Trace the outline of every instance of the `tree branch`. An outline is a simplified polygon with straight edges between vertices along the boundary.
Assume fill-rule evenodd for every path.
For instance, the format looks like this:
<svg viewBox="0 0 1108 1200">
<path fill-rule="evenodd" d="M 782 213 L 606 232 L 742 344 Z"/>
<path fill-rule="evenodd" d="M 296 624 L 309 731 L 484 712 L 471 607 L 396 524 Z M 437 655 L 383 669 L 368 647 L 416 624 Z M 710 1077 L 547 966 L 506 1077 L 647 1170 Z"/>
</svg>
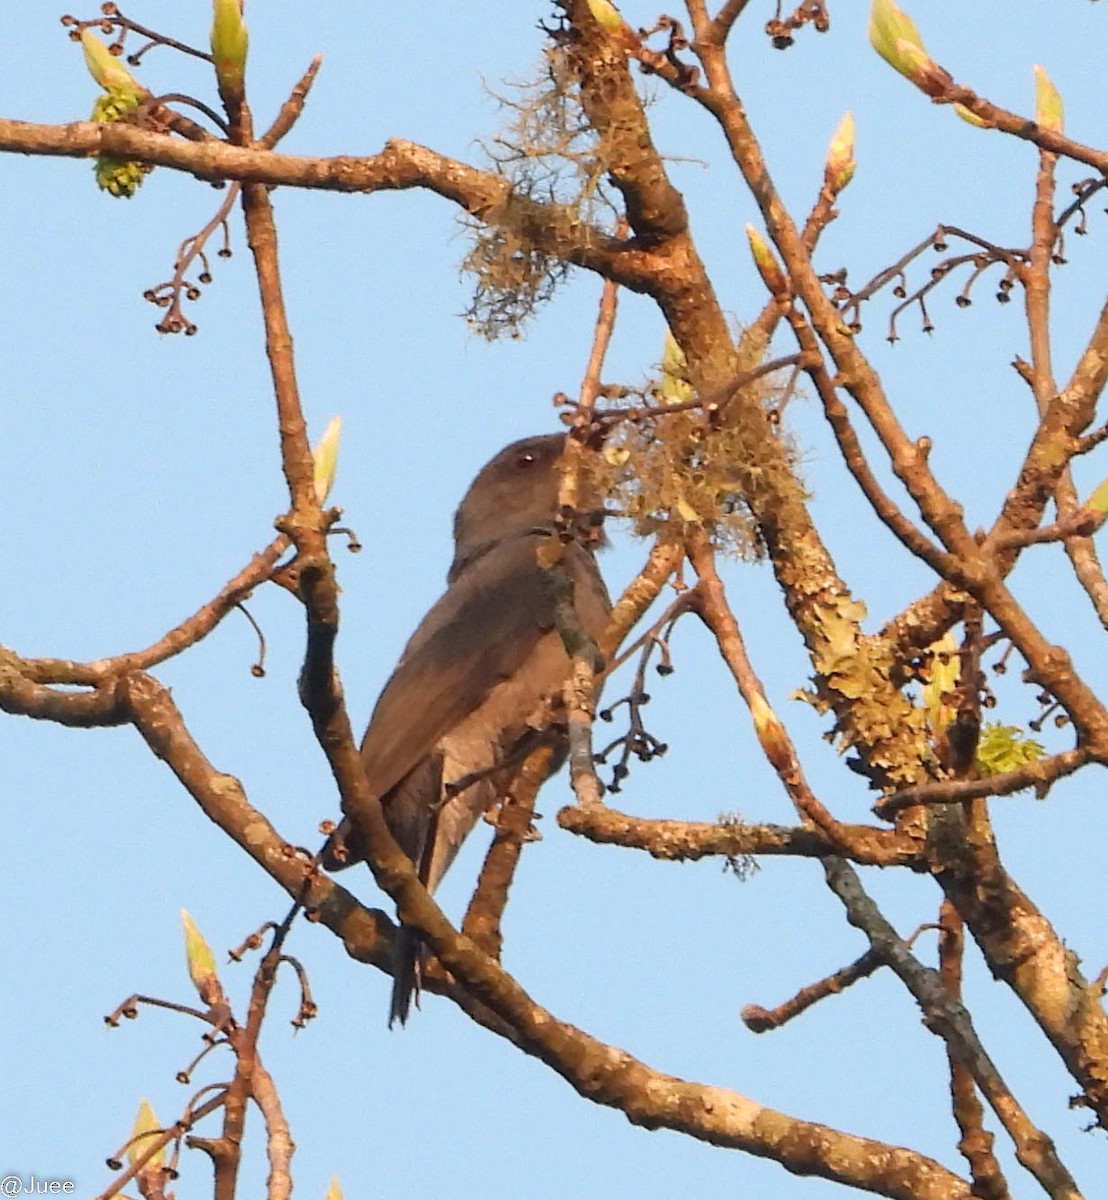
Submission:
<svg viewBox="0 0 1108 1200">
<path fill-rule="evenodd" d="M 919 870 L 924 865 L 921 850 L 911 839 L 895 831 L 860 825 L 838 825 L 842 839 L 831 839 L 817 829 L 726 821 L 711 823 L 645 818 L 623 813 L 608 806 L 587 808 L 565 806 L 557 815 L 558 826 L 595 843 L 641 850 L 662 861 L 695 861 L 709 856 L 739 859 L 756 856 L 824 857 L 838 852 L 843 841 L 849 843 L 851 860 L 861 865 L 884 866 L 905 866 Z"/>
<path fill-rule="evenodd" d="M 1032 1123 L 1003 1080 L 978 1039 L 967 1011 L 944 987 L 936 972 L 919 963 L 863 890 L 855 872 L 843 859 L 827 858 L 824 863 L 828 885 L 845 906 L 849 922 L 864 932 L 873 948 L 902 981 L 922 1008 L 926 1027 L 945 1041 L 951 1052 L 968 1069 L 1012 1139 L 1018 1159 L 1054 1200 L 1081 1200 L 1076 1184 L 1057 1156 L 1052 1141 Z"/>
</svg>

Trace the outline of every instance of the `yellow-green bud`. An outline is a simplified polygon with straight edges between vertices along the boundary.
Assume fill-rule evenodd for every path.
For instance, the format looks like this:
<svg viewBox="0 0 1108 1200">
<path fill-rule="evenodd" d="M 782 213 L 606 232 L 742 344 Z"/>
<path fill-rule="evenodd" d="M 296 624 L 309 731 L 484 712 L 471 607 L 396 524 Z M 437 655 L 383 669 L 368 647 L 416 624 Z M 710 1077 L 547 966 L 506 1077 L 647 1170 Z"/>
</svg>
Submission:
<svg viewBox="0 0 1108 1200">
<path fill-rule="evenodd" d="M 873 0 L 868 29 L 870 41 L 876 51 L 896 70 L 933 98 L 940 98 L 954 82 L 947 72 L 930 57 L 925 48 L 915 23 L 891 0 Z"/>
<path fill-rule="evenodd" d="M 210 1005 L 223 994 L 217 975 L 214 954 L 190 915 L 186 910 L 181 910 L 181 915 L 185 938 L 186 955 L 190 977 L 202 1000 Z"/>
<path fill-rule="evenodd" d="M 855 122 L 852 113 L 847 112 L 843 117 L 830 142 L 825 165 L 825 183 L 832 194 L 836 195 L 845 188 L 854 175 L 856 164 L 854 156 Z"/>
<path fill-rule="evenodd" d="M 142 184 L 150 168 L 134 160 L 128 160 L 109 155 L 101 155 L 96 158 L 94 168 L 97 184 L 101 189 L 118 198 L 130 198 Z M 98 97 L 94 103 L 91 120 L 102 123 L 115 123 L 137 108 L 141 97 L 134 87 L 119 89 L 114 88 Z"/>
<path fill-rule="evenodd" d="M 336 473 L 342 422 L 340 417 L 333 417 L 329 423 L 321 439 L 313 450 L 314 476 L 316 495 L 320 505 L 324 504 L 334 484 Z"/>
<path fill-rule="evenodd" d="M 145 1099 L 141 1100 L 131 1133 L 131 1140 L 127 1150 L 128 1161 L 133 1164 L 147 1153 L 152 1136 L 162 1132 L 162 1127 L 149 1101 Z M 164 1160 L 164 1147 L 162 1147 L 145 1163 L 145 1169 L 161 1167 Z"/>
<path fill-rule="evenodd" d="M 661 366 L 662 372 L 660 394 L 664 404 L 683 404 L 693 399 L 694 391 L 687 379 L 687 362 L 684 353 L 671 332 L 667 327 Z"/>
<path fill-rule="evenodd" d="M 898 72 L 908 75 L 905 46 L 914 46 L 916 50 L 926 55 L 918 29 L 913 20 L 891 0 L 873 0 L 868 25 L 868 34 L 872 47 Z"/>
<path fill-rule="evenodd" d="M 1036 103 L 1036 122 L 1040 127 L 1060 134 L 1064 127 L 1064 104 L 1059 92 L 1042 66 L 1036 64 L 1033 68 Z"/>
<path fill-rule="evenodd" d="M 608 33 L 618 33 L 622 31 L 625 23 L 623 17 L 615 6 L 607 0 L 586 0 L 591 13 L 599 25 Z"/>
<path fill-rule="evenodd" d="M 1090 514 L 1097 527 L 1103 523 L 1108 513 L 1108 479 L 1100 484 L 1083 504 L 1081 511 Z"/>
<path fill-rule="evenodd" d="M 931 731 L 937 735 L 943 733 L 956 716 L 956 711 L 945 700 L 959 685 L 961 665 L 958 645 L 953 633 L 949 630 L 944 636 L 929 647 L 932 653 L 926 681 L 922 689 L 923 704 Z"/>
<path fill-rule="evenodd" d="M 111 123 L 118 121 L 138 106 L 138 97 L 118 92 L 109 92 L 99 96 L 94 102 L 91 119 L 96 122 Z"/>
<path fill-rule="evenodd" d="M 784 298 L 788 293 L 788 286 L 784 275 L 766 242 L 751 224 L 746 224 L 746 232 L 756 266 L 767 288 L 775 297 Z"/>
<path fill-rule="evenodd" d="M 211 50 L 220 91 L 241 94 L 243 89 L 249 40 L 247 28 L 243 19 L 243 0 L 213 0 L 213 22 L 210 35 Z"/>
<path fill-rule="evenodd" d="M 86 66 L 94 79 L 104 90 L 124 95 L 133 95 L 136 104 L 143 91 L 120 60 L 108 48 L 108 47 L 87 28 L 81 31 L 81 40 Z"/>
<path fill-rule="evenodd" d="M 922 46 L 906 39 L 897 39 L 895 44 L 896 58 L 890 61 L 897 70 L 923 89 L 932 92 L 942 81 L 943 72 Z"/>
<path fill-rule="evenodd" d="M 95 177 L 98 187 L 116 198 L 131 198 L 141 186 L 148 172 L 144 164 L 107 155 L 101 155 L 96 158 L 94 166 Z"/>
<path fill-rule="evenodd" d="M 980 128 L 986 128 L 990 127 L 988 122 L 974 113 L 968 108 L 961 104 L 957 103 L 952 106 L 955 113 L 963 120 L 967 123 Z"/>
</svg>

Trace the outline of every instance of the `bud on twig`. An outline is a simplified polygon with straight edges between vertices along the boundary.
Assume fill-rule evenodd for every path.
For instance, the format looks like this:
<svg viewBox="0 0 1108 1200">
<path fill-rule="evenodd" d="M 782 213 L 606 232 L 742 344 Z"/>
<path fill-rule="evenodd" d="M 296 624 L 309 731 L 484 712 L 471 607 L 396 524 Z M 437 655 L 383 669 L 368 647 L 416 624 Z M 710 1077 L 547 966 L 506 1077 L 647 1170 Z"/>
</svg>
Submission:
<svg viewBox="0 0 1108 1200">
<path fill-rule="evenodd" d="M 140 1102 L 137 1114 L 131 1132 L 131 1140 L 127 1149 L 127 1158 L 132 1166 L 147 1153 L 151 1137 L 161 1132 L 162 1128 L 150 1103 L 144 1098 Z M 161 1169 L 164 1159 L 164 1146 L 147 1160 L 144 1169 Z"/>
<path fill-rule="evenodd" d="M 81 31 L 81 42 L 86 66 L 95 81 L 106 92 L 94 102 L 92 120 L 101 123 L 113 123 L 124 118 L 136 108 L 147 93 L 134 79 L 123 64 L 88 28 Z M 150 167 L 137 161 L 124 159 L 109 155 L 98 155 L 93 168 L 98 186 L 118 198 L 130 198 L 140 187 Z"/>
<path fill-rule="evenodd" d="M 961 668 L 958 643 L 950 630 L 944 636 L 929 647 L 931 655 L 926 682 L 921 689 L 923 705 L 931 732 L 936 736 L 942 735 L 956 716 L 956 709 L 948 703 L 948 699 L 958 688 Z"/>
<path fill-rule="evenodd" d="M 216 971 L 214 954 L 193 920 L 187 910 L 180 910 L 184 930 L 187 961 L 190 977 L 202 1001 L 207 1004 L 212 1005 L 222 997 L 222 990 Z"/>
<path fill-rule="evenodd" d="M 1036 106 L 1035 121 L 1041 128 L 1062 134 L 1064 126 L 1064 104 L 1059 92 L 1042 66 L 1036 64 L 1033 68 L 1035 87 Z"/>
<path fill-rule="evenodd" d="M 1088 513 L 1094 530 L 1100 527 L 1108 516 L 1108 479 L 1097 487 L 1081 507 L 1078 516 Z"/>
<path fill-rule="evenodd" d="M 841 192 L 853 177 L 856 167 L 856 162 L 854 157 L 855 123 L 852 113 L 847 112 L 843 117 L 830 142 L 825 165 L 825 185 L 833 196 Z"/>
<path fill-rule="evenodd" d="M 791 765 L 792 755 L 788 737 L 781 722 L 761 692 L 757 692 L 750 698 L 749 707 L 756 734 L 769 762 L 779 772 L 787 769 Z"/>
<path fill-rule="evenodd" d="M 967 123 L 979 128 L 987 128 L 991 127 L 989 123 L 964 105 L 956 103 L 952 106 L 955 113 L 963 120 Z"/>
<path fill-rule="evenodd" d="M 788 298 L 789 291 L 785 276 L 764 239 L 751 224 L 746 224 L 746 230 L 748 239 L 756 266 L 767 288 L 774 297 L 783 300 Z"/>
<path fill-rule="evenodd" d="M 332 417 L 322 437 L 313 450 L 314 476 L 315 489 L 318 501 L 321 506 L 325 503 L 335 481 L 342 423 L 340 417 Z"/>
<path fill-rule="evenodd" d="M 1097 487 L 1082 507 L 1104 515 L 1108 515 L 1108 479 Z"/>
<path fill-rule="evenodd" d="M 242 16 L 243 0 L 213 0 L 213 22 L 210 35 L 211 50 L 220 92 L 224 97 L 230 95 L 241 100 L 244 89 L 245 70 L 248 48 L 248 32 Z"/>
<path fill-rule="evenodd" d="M 663 402 L 667 404 L 683 404 L 692 400 L 695 394 L 687 378 L 687 361 L 684 353 L 667 326 L 661 365 L 662 375 L 659 391 Z"/>
<path fill-rule="evenodd" d="M 949 74 L 930 57 L 926 50 L 914 21 L 891 0 L 873 0 L 868 29 L 871 45 L 892 67 L 934 98 L 941 96 L 953 82 Z"/>
<path fill-rule="evenodd" d="M 921 37 L 914 21 L 890 0 L 873 0 L 868 25 L 868 34 L 871 44 L 878 54 L 899 72 L 906 74 L 903 45 L 914 45 L 918 51 L 924 51 Z"/>
<path fill-rule="evenodd" d="M 143 89 L 137 83 L 123 64 L 94 33 L 87 28 L 81 31 L 81 42 L 86 66 L 96 83 L 106 91 L 116 94 L 117 98 L 128 98 L 133 101 L 132 107 L 139 101 Z"/>
<path fill-rule="evenodd" d="M 604 30 L 609 33 L 616 33 L 620 31 L 624 23 L 623 19 L 617 8 L 607 0 L 587 0 L 588 6 L 593 17 Z"/>
<path fill-rule="evenodd" d="M 627 23 L 617 8 L 608 0 L 586 0 L 590 13 L 606 34 L 626 51 L 632 52 L 641 48 L 641 40 L 638 35 Z"/>
</svg>

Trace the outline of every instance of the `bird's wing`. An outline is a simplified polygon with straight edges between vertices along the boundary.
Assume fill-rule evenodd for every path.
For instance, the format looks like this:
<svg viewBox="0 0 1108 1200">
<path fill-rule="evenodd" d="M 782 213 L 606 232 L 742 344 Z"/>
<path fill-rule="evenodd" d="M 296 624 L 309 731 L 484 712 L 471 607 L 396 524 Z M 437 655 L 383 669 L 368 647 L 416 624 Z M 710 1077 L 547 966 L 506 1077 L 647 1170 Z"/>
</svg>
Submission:
<svg viewBox="0 0 1108 1200">
<path fill-rule="evenodd" d="M 539 638 L 553 626 L 553 612 L 535 556 L 538 538 L 524 536 L 496 544 L 463 571 L 421 622 L 379 698 L 362 744 L 362 755 L 374 792 L 383 797 L 432 751 L 442 737 L 476 709 L 498 682 L 511 676 L 531 652 Z"/>
</svg>

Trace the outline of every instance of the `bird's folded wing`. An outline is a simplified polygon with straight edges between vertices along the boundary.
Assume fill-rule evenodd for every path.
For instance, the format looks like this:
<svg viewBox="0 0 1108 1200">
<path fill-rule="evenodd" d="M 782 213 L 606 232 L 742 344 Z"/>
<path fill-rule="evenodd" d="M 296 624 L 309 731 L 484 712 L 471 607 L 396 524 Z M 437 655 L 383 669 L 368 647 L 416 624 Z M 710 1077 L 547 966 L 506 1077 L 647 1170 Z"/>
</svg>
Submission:
<svg viewBox="0 0 1108 1200">
<path fill-rule="evenodd" d="M 511 676 L 531 653 L 539 639 L 553 627 L 553 611 L 535 555 L 540 539 L 523 535 L 495 545 L 464 570 L 426 616 L 410 640 L 397 667 L 380 696 L 362 744 L 362 756 L 375 793 L 384 796 L 436 746 L 440 739 L 475 710 L 498 682 Z"/>
</svg>

